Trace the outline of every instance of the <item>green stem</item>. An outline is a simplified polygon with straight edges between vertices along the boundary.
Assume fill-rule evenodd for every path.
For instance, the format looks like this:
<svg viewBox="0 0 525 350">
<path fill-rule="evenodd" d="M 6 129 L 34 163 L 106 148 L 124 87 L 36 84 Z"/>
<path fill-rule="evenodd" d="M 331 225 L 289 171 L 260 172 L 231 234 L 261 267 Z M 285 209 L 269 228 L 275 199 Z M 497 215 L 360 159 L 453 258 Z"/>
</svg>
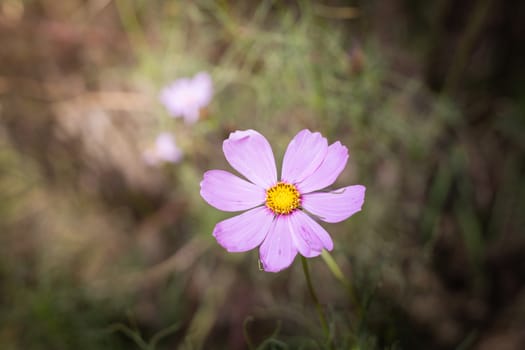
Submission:
<svg viewBox="0 0 525 350">
<path fill-rule="evenodd" d="M 336 279 L 340 281 L 346 289 L 352 302 L 356 309 L 357 314 L 359 319 L 361 319 L 362 313 L 362 307 L 355 293 L 351 282 L 344 275 L 342 271 L 336 262 L 328 251 L 323 250 L 321 256 L 332 273 Z"/>
<path fill-rule="evenodd" d="M 316 293 L 313 287 L 309 271 L 308 264 L 306 258 L 301 255 L 301 261 L 307 284 L 308 289 L 311 296 L 316 306 L 319 317 L 320 322 L 324 332 L 328 340 L 330 340 L 330 334 L 328 326 L 323 310 Z"/>
<path fill-rule="evenodd" d="M 151 339 L 149 343 L 149 349 L 154 350 L 156 349 L 158 342 L 167 336 L 175 332 L 179 329 L 181 325 L 177 322 L 160 331 L 154 335 Z"/>
</svg>

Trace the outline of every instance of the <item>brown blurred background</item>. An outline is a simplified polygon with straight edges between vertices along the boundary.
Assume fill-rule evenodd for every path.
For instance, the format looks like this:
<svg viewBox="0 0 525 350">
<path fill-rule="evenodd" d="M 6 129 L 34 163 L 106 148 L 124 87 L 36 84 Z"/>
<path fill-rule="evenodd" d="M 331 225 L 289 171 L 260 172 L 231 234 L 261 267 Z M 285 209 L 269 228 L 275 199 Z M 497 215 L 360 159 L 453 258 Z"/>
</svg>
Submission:
<svg viewBox="0 0 525 350">
<path fill-rule="evenodd" d="M 345 292 L 320 259 L 311 260 L 312 272 L 333 333 L 332 349 L 525 349 L 525 59 L 525 3 L 518 1 L 309 1 L 271 2 L 132 0 L 0 0 L 0 349 L 198 349 L 314 349 L 326 347 L 297 260 L 292 268 L 275 276 L 257 270 L 257 252 L 229 255 L 210 237 L 214 223 L 226 217 L 200 200 L 198 185 L 203 172 L 211 168 L 229 169 L 220 151 L 220 144 L 232 130 L 254 128 L 266 135 L 279 155 L 293 135 L 302 128 L 314 129 L 349 146 L 352 158 L 339 183 L 362 183 L 368 187 L 364 210 L 344 224 L 327 227 L 337 246 L 332 254 L 352 283 L 366 311 L 360 319 Z M 206 114 L 192 127 L 169 117 L 158 99 L 158 91 L 171 80 L 206 69 L 214 80 L 216 95 Z M 151 167 L 141 156 L 159 131 L 173 131 L 185 155 L 182 163 Z"/>
</svg>

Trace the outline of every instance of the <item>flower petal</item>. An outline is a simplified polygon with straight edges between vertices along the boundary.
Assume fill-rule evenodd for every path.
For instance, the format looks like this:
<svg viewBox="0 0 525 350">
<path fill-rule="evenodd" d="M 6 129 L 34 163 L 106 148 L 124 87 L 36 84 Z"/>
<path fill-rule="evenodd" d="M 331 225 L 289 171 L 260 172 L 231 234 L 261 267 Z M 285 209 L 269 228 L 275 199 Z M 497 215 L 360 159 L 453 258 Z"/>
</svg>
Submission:
<svg viewBox="0 0 525 350">
<path fill-rule="evenodd" d="M 300 192 L 304 194 L 307 193 L 325 188 L 333 184 L 345 167 L 348 159 L 348 149 L 338 141 L 329 146 L 325 158 L 319 167 L 309 176 L 305 178 L 302 182 L 297 185 Z"/>
<path fill-rule="evenodd" d="M 260 245 L 267 235 L 273 220 L 273 215 L 266 207 L 259 207 L 220 222 L 214 227 L 213 235 L 217 240 L 220 245 L 230 252 L 242 252 L 250 250 Z"/>
<path fill-rule="evenodd" d="M 328 146 L 327 141 L 319 132 L 313 133 L 306 129 L 299 132 L 291 141 L 288 146 L 283 160 L 282 175 L 281 177 L 283 181 L 291 183 L 299 183 L 314 172 L 325 158 Z"/>
<path fill-rule="evenodd" d="M 201 189 L 200 193 L 206 202 L 220 210 L 227 211 L 239 211 L 249 209 L 264 203 L 265 199 L 265 190 L 262 188 L 236 176 L 226 171 L 220 170 L 212 170 L 205 173 L 200 184 Z"/>
<path fill-rule="evenodd" d="M 333 223 L 343 221 L 355 213 L 361 210 L 364 200 L 365 192 L 366 188 L 361 185 L 354 185 L 329 192 L 320 192 L 303 195 L 302 200 L 302 205 L 304 209 L 317 216 L 322 220 L 326 222 Z"/>
<path fill-rule="evenodd" d="M 277 181 L 276 168 L 273 153 L 270 145 L 264 136 L 253 130 L 247 130 L 243 131 L 238 131 L 231 133 L 228 139 L 223 142 L 223 152 L 230 165 L 249 180 L 258 185 L 264 188 L 268 188 L 274 185 Z"/>
<path fill-rule="evenodd" d="M 186 124 L 195 124 L 198 120 L 200 116 L 200 109 L 199 107 L 191 106 L 187 106 L 182 109 L 181 112 L 182 115 Z"/>
<path fill-rule="evenodd" d="M 260 257 L 264 270 L 270 272 L 277 272 L 289 267 L 292 263 L 297 253 L 297 249 L 294 245 L 289 227 L 289 216 L 281 215 L 276 218 L 266 238 L 260 248 Z"/>
<path fill-rule="evenodd" d="M 292 233 L 292 238 L 295 245 L 299 252 L 304 256 L 309 258 L 320 255 L 323 249 L 324 248 L 330 251 L 333 249 L 333 242 L 330 236 L 325 229 L 302 211 L 297 211 L 290 215 L 289 226 Z"/>
<path fill-rule="evenodd" d="M 156 148 L 156 153 L 159 158 L 164 161 L 171 162 L 175 163 L 181 160 L 182 156 L 182 153 L 179 147 L 176 145 L 175 138 L 171 133 L 163 132 L 157 136 L 155 144 Z"/>
<path fill-rule="evenodd" d="M 192 85 L 194 96 L 194 100 L 196 104 L 200 107 L 204 107 L 210 103 L 213 95 L 213 83 L 211 77 L 208 73 L 204 72 L 200 72 L 194 76 L 192 80 Z"/>
<path fill-rule="evenodd" d="M 200 72 L 192 78 L 184 78 L 178 79 L 162 89 L 160 96 L 161 103 L 164 104 L 170 114 L 175 118 L 184 117 L 186 123 L 191 124 L 196 122 L 200 115 L 200 111 L 210 103 L 213 95 L 213 83 L 208 73 L 204 72 Z"/>
</svg>

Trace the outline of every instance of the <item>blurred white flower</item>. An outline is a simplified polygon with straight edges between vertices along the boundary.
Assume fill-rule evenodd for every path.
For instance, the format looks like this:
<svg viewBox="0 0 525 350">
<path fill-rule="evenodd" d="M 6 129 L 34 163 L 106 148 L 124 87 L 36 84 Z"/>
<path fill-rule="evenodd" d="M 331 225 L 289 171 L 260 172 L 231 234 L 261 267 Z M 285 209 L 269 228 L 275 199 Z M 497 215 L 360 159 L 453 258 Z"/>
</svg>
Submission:
<svg viewBox="0 0 525 350">
<path fill-rule="evenodd" d="M 165 162 L 175 163 L 179 162 L 182 158 L 182 152 L 175 143 L 175 139 L 173 135 L 167 132 L 163 132 L 157 136 L 154 147 L 148 149 L 144 152 L 143 157 L 146 163 L 153 166 L 158 165 Z"/>
<path fill-rule="evenodd" d="M 213 95 L 213 86 L 211 78 L 209 74 L 205 72 L 200 72 L 192 78 L 183 78 L 176 80 L 162 89 L 160 96 L 160 101 L 167 109 L 170 114 L 174 117 L 184 117 L 186 123 L 193 124 L 198 120 L 201 110 L 209 104 Z"/>
</svg>

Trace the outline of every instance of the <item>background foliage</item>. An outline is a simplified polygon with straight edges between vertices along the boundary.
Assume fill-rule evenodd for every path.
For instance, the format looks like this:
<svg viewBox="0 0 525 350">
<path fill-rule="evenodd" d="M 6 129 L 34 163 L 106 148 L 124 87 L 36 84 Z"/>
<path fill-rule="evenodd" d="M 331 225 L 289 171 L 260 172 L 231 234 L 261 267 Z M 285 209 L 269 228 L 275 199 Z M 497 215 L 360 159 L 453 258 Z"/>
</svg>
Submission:
<svg viewBox="0 0 525 350">
<path fill-rule="evenodd" d="M 524 172 L 525 89 L 524 4 L 514 2 L 442 0 L 430 3 L 409 1 L 265 1 L 261 2 L 136 0 L 0 0 L 0 349 L 319 349 L 521 349 L 525 347 Z M 332 340 L 326 342 L 298 262 L 279 274 L 259 272 L 257 251 L 228 255 L 210 236 L 215 223 L 228 216 L 206 205 L 198 193 L 202 173 L 211 168 L 229 169 L 219 146 L 232 130 L 251 128 L 265 134 L 280 157 L 291 137 L 304 128 L 319 131 L 332 142 L 339 140 L 350 148 L 350 162 L 336 184 L 360 183 L 368 187 L 364 210 L 342 224 L 325 226 L 335 240 L 334 258 L 353 285 L 364 311 L 360 314 L 345 289 L 321 259 L 310 260 L 312 277 L 328 320 Z M 215 98 L 195 125 L 171 118 L 157 100 L 160 89 L 174 79 L 207 70 L 214 80 Z M 183 162 L 156 167 L 146 166 L 141 154 L 164 129 L 173 132 L 184 154 Z"/>
</svg>

